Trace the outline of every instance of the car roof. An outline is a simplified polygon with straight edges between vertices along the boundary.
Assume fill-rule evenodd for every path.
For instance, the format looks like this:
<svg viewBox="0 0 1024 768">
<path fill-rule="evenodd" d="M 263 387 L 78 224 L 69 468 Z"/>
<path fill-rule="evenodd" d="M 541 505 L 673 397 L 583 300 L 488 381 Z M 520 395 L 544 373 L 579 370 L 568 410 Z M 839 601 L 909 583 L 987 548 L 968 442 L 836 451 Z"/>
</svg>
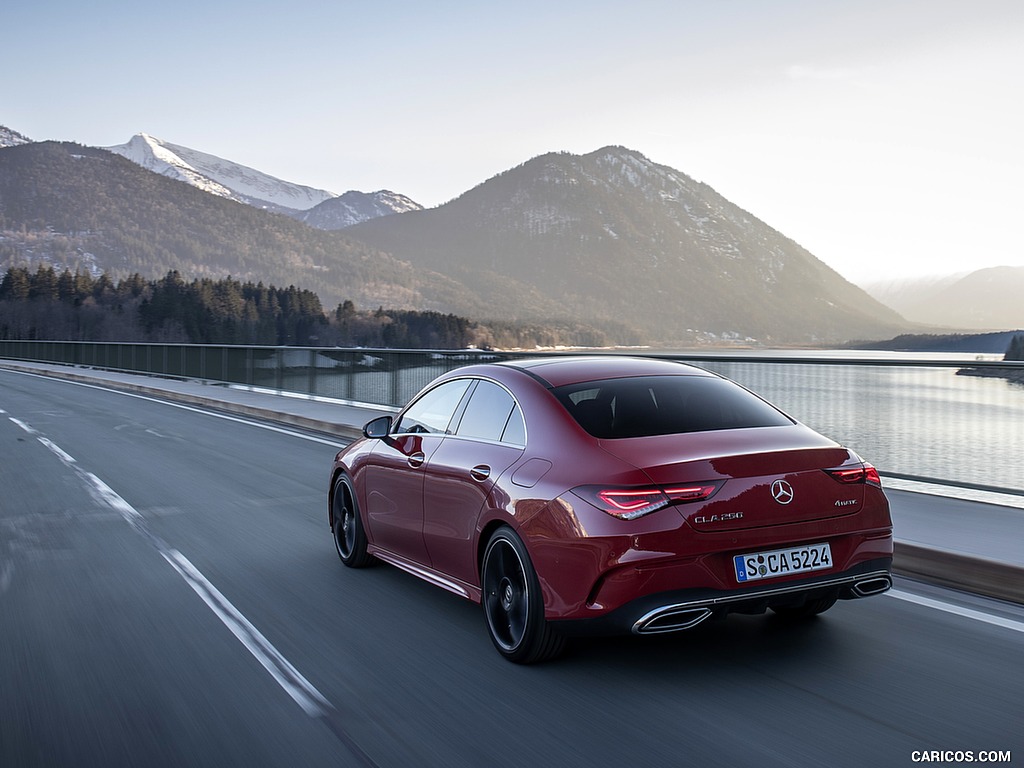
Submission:
<svg viewBox="0 0 1024 768">
<path fill-rule="evenodd" d="M 520 369 L 551 387 L 557 387 L 590 381 L 638 376 L 671 375 L 714 376 L 702 369 L 671 360 L 628 356 L 575 356 L 534 358 L 502 362 L 496 365 Z"/>
</svg>

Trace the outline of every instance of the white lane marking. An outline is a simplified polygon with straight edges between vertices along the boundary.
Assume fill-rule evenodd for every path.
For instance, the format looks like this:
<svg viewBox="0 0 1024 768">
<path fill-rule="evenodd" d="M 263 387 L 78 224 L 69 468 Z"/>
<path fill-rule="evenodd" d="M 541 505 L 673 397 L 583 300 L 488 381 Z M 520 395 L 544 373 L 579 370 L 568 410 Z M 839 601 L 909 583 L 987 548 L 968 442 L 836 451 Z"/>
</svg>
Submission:
<svg viewBox="0 0 1024 768">
<path fill-rule="evenodd" d="M 92 473 L 78 468 L 73 457 L 70 464 L 89 485 L 90 494 L 99 502 L 108 506 L 119 513 L 125 521 L 138 530 L 138 526 L 144 523 L 144 518 L 140 513 L 98 477 Z"/>
<path fill-rule="evenodd" d="M 276 649 L 203 575 L 196 567 L 175 549 L 160 552 L 236 637 L 264 667 L 285 691 L 312 717 L 323 716 L 330 703 Z"/>
<path fill-rule="evenodd" d="M 75 459 L 61 449 L 55 444 L 36 430 L 36 429 L 24 422 L 9 415 L 9 420 L 29 434 L 35 437 L 42 444 L 58 456 L 62 461 L 70 466 L 76 464 Z"/>
<path fill-rule="evenodd" d="M 13 563 L 5 561 L 0 569 L 0 595 L 8 590 L 12 581 L 14 570 Z M 28 426 L 20 423 L 12 417 L 8 417 L 11 421 L 17 424 L 24 429 Z M 0 409 L 0 414 L 7 415 L 6 410 Z"/>
<path fill-rule="evenodd" d="M 9 416 L 9 420 L 29 434 L 34 436 L 39 433 L 32 427 L 16 418 Z"/>
<path fill-rule="evenodd" d="M 139 394 L 81 382 L 50 378 L 68 384 L 110 392 L 197 413 L 243 424 L 305 440 L 343 449 L 348 444 L 295 431 L 227 414 L 219 413 L 215 411 Z M 19 371 L 11 371 L 23 375 L 38 377 L 40 375 Z"/>
<path fill-rule="evenodd" d="M 41 435 L 37 435 L 37 440 L 52 451 L 66 463 L 69 464 L 76 464 L 75 459 L 61 449 L 55 444 L 47 438 Z"/>
<path fill-rule="evenodd" d="M 1024 633 L 1024 622 L 986 613 L 976 610 L 905 592 L 899 590 L 891 589 L 886 594 L 890 597 L 977 621 Z"/>
<path fill-rule="evenodd" d="M 117 511 L 132 528 L 151 542 L 158 551 L 243 645 L 271 675 L 287 694 L 311 717 L 324 717 L 333 706 L 245 617 L 186 557 L 150 532 L 142 515 L 131 505 L 98 477 L 82 468 L 75 459 L 32 427 L 10 416 L 11 421 L 34 436 L 87 484 L 90 494 L 99 502 Z M 0 591 L 6 588 L 10 575 L 6 567 L 0 575 Z"/>
</svg>

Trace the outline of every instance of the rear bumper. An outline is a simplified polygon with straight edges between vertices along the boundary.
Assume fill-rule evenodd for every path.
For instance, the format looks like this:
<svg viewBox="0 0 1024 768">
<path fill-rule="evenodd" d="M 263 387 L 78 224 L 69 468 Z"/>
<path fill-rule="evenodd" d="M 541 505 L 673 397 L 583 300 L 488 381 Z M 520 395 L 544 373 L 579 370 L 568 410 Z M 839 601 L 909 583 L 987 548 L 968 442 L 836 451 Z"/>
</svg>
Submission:
<svg viewBox="0 0 1024 768">
<path fill-rule="evenodd" d="M 759 614 L 774 606 L 796 606 L 807 600 L 834 597 L 841 599 L 856 599 L 884 593 L 892 586 L 891 569 L 892 557 L 864 561 L 843 572 L 812 576 L 804 579 L 777 584 L 760 585 L 734 590 L 686 589 L 648 595 L 630 602 L 609 613 L 593 618 L 552 621 L 552 627 L 567 635 L 624 634 L 658 634 L 689 629 L 712 617 L 723 617 L 730 613 Z"/>
</svg>

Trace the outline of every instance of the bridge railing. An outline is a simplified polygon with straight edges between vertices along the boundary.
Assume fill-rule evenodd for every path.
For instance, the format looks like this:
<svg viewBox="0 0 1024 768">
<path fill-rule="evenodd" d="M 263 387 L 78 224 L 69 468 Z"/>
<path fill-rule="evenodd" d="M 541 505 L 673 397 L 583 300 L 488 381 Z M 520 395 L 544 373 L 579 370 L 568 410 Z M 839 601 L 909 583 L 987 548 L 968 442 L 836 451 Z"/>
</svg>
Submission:
<svg viewBox="0 0 1024 768">
<path fill-rule="evenodd" d="M 855 358 L 850 354 L 811 356 L 754 353 L 678 354 L 642 352 L 647 356 L 682 361 L 717 372 L 760 394 L 802 422 L 857 451 L 889 476 L 978 489 L 1024 494 L 1024 363 L 903 357 Z M 400 406 L 442 372 L 473 363 L 567 353 L 512 353 L 475 350 L 408 350 L 26 341 L 0 341 L 0 357 L 235 384 L 346 402 Z"/>
</svg>

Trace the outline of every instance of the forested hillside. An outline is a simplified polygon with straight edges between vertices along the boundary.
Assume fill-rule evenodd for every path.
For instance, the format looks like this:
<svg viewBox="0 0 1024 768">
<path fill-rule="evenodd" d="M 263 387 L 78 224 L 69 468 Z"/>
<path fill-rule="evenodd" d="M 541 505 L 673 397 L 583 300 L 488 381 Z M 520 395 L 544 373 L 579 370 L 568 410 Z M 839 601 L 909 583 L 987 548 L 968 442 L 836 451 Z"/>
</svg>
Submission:
<svg viewBox="0 0 1024 768">
<path fill-rule="evenodd" d="M 563 345 L 597 345 L 601 339 L 585 326 L 544 327 L 500 323 L 480 324 L 455 315 L 429 311 L 383 309 L 359 310 L 351 300 L 342 301 L 334 311 L 326 314 L 316 293 L 293 286 L 282 288 L 237 280 L 202 278 L 186 282 L 177 271 L 157 280 L 147 280 L 136 274 L 115 283 L 107 274 L 95 279 L 87 272 L 65 270 L 58 275 L 50 266 L 40 266 L 34 273 L 25 268 L 9 268 L 0 283 L 0 339 L 144 342 L 262 345 L 349 346 L 427 349 L 459 349 L 469 347 L 514 348 Z"/>
</svg>

